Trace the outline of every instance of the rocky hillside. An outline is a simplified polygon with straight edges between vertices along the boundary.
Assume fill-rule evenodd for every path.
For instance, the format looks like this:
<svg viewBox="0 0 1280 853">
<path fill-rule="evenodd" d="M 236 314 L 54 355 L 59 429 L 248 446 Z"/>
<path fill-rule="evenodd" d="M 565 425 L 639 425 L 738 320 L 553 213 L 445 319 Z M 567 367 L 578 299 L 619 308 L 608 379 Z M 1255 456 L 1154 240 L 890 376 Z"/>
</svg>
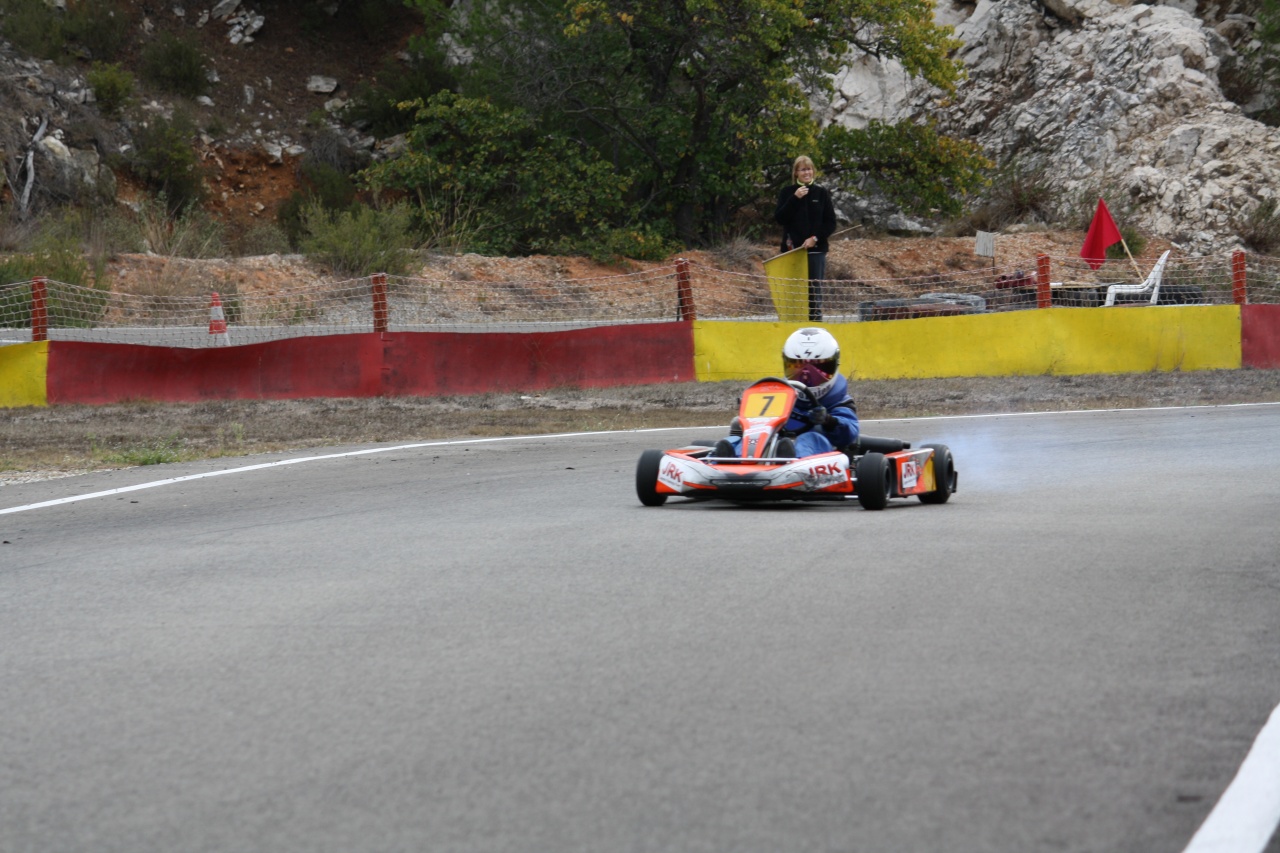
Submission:
<svg viewBox="0 0 1280 853">
<path fill-rule="evenodd" d="M 1277 93 L 1240 87 L 1241 54 L 1252 46 L 1254 21 L 1228 0 L 1219 4 L 1171 0 L 1161 5 L 1091 0 L 980 0 L 975 5 L 939 0 L 939 17 L 955 26 L 970 79 L 951 97 L 916 87 L 892 64 L 858 63 L 838 80 L 841 96 L 826 108 L 827 119 L 857 126 L 873 118 L 935 117 L 948 133 L 976 140 L 1000 164 L 1016 159 L 1052 190 L 1045 206 L 1057 209 L 1091 203 L 1100 193 L 1142 231 L 1167 238 L 1190 253 L 1219 252 L 1239 243 L 1239 236 L 1262 201 L 1280 198 L 1280 131 L 1255 119 L 1266 110 L 1275 110 Z"/>
<path fill-rule="evenodd" d="M 167 0 L 161 3 L 119 3 L 119 14 L 124 17 L 125 50 L 117 62 L 134 75 L 140 116 L 114 120 L 102 115 L 86 79 L 87 61 L 64 64 L 33 59 L 0 40 L 0 201 L 17 206 L 28 193 L 30 202 L 78 199 L 97 194 L 131 200 L 139 194 L 118 164 L 130 152 L 137 123 L 156 113 L 171 116 L 175 107 L 189 111 L 200 133 L 195 145 L 210 188 L 209 208 L 237 230 L 274 217 L 277 206 L 297 185 L 296 167 L 300 157 L 315 144 L 345 144 L 358 151 L 374 152 L 380 141 L 331 119 L 362 82 L 374 81 L 415 32 L 416 17 L 394 4 L 384 4 L 385 31 L 399 33 L 394 44 L 365 34 L 372 28 L 358 18 L 357 3 L 275 2 L 258 13 L 253 4 L 234 0 Z M 149 86 L 140 71 L 143 48 L 166 36 L 177 36 L 198 47 L 206 62 L 208 93 L 192 101 L 165 95 Z"/>
<path fill-rule="evenodd" d="M 838 97 L 818 106 L 827 120 L 858 126 L 871 118 L 935 117 L 947 132 L 977 140 L 994 159 L 1005 164 L 1015 158 L 1048 188 L 1041 215 L 1048 220 L 1101 194 L 1124 221 L 1189 253 L 1219 252 L 1238 245 L 1247 218 L 1264 200 L 1280 198 L 1280 133 L 1252 117 L 1274 103 L 1274 93 L 1252 93 L 1243 105 L 1230 100 L 1232 72 L 1251 37 L 1252 20 L 1230 6 L 1175 0 L 1161 6 L 1099 0 L 939 0 L 938 17 L 955 26 L 970 77 L 951 98 L 920 88 L 889 63 L 854 62 L 838 80 Z M 273 219 L 277 206 L 296 188 L 298 159 L 316 145 L 342 144 L 377 157 L 395 149 L 395 140 L 379 140 L 331 119 L 362 81 L 374 79 L 404 46 L 416 22 L 408 12 L 388 3 L 386 14 L 403 16 L 391 30 L 401 34 L 398 44 L 367 38 L 353 3 L 271 3 L 261 12 L 242 0 L 169 0 L 163 3 L 122 3 L 128 46 L 122 64 L 136 70 L 142 46 L 169 33 L 196 42 L 208 61 L 209 93 L 186 105 L 201 131 L 196 150 L 208 172 L 211 209 L 238 230 Z M 22 56 L 10 45 L 0 42 L 0 200 L 17 206 L 96 195 L 129 200 L 138 193 L 116 166 L 131 147 L 137 119 L 108 121 L 93 102 L 82 61 L 63 65 Z M 842 213 L 875 229 L 929 231 L 868 203 L 869 195 L 843 197 Z M 141 90 L 142 115 L 172 112 L 176 100 Z"/>
</svg>

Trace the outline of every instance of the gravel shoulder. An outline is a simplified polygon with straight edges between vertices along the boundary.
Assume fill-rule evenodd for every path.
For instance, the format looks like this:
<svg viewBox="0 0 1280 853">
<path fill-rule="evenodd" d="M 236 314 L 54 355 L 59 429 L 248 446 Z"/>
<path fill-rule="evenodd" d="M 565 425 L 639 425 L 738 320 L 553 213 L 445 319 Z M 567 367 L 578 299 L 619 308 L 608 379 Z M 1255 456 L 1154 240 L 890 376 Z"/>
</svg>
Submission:
<svg viewBox="0 0 1280 853">
<path fill-rule="evenodd" d="M 667 384 L 603 389 L 563 389 L 537 393 L 490 394 L 464 397 L 327 399 L 276 401 L 216 401 L 191 404 L 132 403 L 102 406 L 62 406 L 0 409 L 0 486 L 107 469 L 351 444 L 727 424 L 745 382 Z M 851 388 L 863 419 L 935 416 L 939 415 L 1280 402 L 1280 370 L 1235 370 L 1107 375 L 994 377 L 852 382 Z"/>
</svg>

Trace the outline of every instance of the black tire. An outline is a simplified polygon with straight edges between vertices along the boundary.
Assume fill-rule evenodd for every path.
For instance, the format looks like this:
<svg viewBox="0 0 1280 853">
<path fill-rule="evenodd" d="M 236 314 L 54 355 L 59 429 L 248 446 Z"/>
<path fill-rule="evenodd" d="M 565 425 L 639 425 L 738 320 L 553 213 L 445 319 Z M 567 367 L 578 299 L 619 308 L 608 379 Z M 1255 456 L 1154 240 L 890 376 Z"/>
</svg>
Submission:
<svg viewBox="0 0 1280 853">
<path fill-rule="evenodd" d="M 892 493 L 892 474 L 890 461 L 882 454 L 873 452 L 864 455 L 858 459 L 855 468 L 858 501 L 865 510 L 880 510 L 885 508 Z"/>
<path fill-rule="evenodd" d="M 647 450 L 642 453 L 636 469 L 636 489 L 639 500 L 645 506 L 662 506 L 666 501 L 668 496 L 657 492 L 656 487 L 661 460 L 664 454 L 659 450 Z"/>
<path fill-rule="evenodd" d="M 921 448 L 928 448 L 933 450 L 934 469 L 936 481 L 936 490 L 918 495 L 920 502 L 926 504 L 943 504 L 948 501 L 956 486 L 956 473 L 952 455 L 947 445 L 937 444 L 923 444 Z"/>
<path fill-rule="evenodd" d="M 1158 292 L 1157 305 L 1172 305 L 1207 304 L 1202 287 L 1195 285 L 1164 285 Z"/>
</svg>

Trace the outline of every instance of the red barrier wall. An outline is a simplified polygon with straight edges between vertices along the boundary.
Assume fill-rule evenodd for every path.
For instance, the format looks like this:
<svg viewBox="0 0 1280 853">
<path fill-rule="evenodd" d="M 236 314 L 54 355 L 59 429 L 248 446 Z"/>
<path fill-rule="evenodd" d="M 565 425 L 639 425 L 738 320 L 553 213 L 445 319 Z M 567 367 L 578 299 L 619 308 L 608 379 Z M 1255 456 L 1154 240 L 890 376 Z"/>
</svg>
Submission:
<svg viewBox="0 0 1280 853">
<path fill-rule="evenodd" d="M 488 333 L 433 334 L 427 333 L 393 333 L 385 335 L 386 358 L 385 394 L 428 396 L 519 390 L 542 390 L 561 386 L 590 387 L 694 381 L 692 325 L 683 322 L 604 327 L 558 332 L 512 334 Z"/>
<path fill-rule="evenodd" d="M 592 387 L 694 381 L 691 323 L 659 323 L 539 333 L 372 333 L 300 338 L 243 346 L 196 349 L 55 341 L 49 345 L 47 402 L 98 404 L 131 400 L 186 402 L 214 399 L 273 399 L 466 394 L 514 390 L 541 390 L 562 386 Z"/>
<path fill-rule="evenodd" d="M 273 399 L 376 396 L 381 390 L 382 346 L 375 334 L 355 334 L 294 339 L 242 346 L 198 349 L 55 341 L 50 344 L 48 376 L 48 399 L 50 403 L 102 403 L 137 400 L 184 402 L 214 399 Z"/>
<path fill-rule="evenodd" d="M 1241 305 L 1241 344 L 1242 366 L 1265 369 L 1280 369 L 1280 305 L 1270 304 L 1266 305 Z"/>
</svg>

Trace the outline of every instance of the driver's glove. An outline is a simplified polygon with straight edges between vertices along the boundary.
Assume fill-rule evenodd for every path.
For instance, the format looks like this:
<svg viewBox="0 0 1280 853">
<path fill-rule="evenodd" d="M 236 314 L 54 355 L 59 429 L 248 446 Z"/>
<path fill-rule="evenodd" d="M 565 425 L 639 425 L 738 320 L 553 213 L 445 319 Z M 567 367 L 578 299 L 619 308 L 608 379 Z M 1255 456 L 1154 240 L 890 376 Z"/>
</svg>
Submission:
<svg viewBox="0 0 1280 853">
<path fill-rule="evenodd" d="M 808 417 L 811 424 L 818 427 L 826 427 L 832 424 L 834 420 L 825 407 L 817 406 L 810 410 Z"/>
</svg>

